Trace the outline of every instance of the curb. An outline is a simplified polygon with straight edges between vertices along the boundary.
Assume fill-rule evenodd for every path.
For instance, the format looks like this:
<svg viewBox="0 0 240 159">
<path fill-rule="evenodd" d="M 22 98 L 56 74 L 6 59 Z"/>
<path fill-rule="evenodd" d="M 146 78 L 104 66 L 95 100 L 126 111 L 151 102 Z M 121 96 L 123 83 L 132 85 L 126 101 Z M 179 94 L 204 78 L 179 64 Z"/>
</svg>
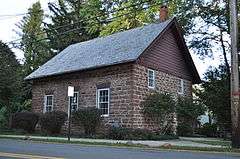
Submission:
<svg viewBox="0 0 240 159">
<path fill-rule="evenodd" d="M 211 148 L 205 150 L 201 150 L 201 148 L 197 147 L 176 146 L 170 147 L 172 148 L 166 147 L 168 148 L 160 147 L 151 147 L 146 145 L 140 144 L 130 144 L 116 143 L 100 142 L 96 142 L 72 141 L 69 143 L 68 144 L 67 140 L 61 140 L 60 138 L 58 142 L 57 139 L 46 139 L 32 138 L 28 138 L 21 136 L 20 137 L 14 136 L 6 136 L 0 135 L 0 138 L 5 139 L 10 139 L 14 140 L 14 139 L 23 141 L 23 140 L 27 141 L 43 143 L 49 144 L 52 143 L 59 144 L 63 144 L 82 145 L 92 147 L 100 147 L 112 148 L 137 149 L 143 151 L 150 151 L 154 152 L 165 151 L 186 152 L 202 153 L 215 154 L 226 154 L 235 155 L 240 157 L 240 151 L 238 152 L 232 152 L 225 148 L 220 148 L 217 150 L 213 148 L 213 150 L 211 150 Z"/>
</svg>

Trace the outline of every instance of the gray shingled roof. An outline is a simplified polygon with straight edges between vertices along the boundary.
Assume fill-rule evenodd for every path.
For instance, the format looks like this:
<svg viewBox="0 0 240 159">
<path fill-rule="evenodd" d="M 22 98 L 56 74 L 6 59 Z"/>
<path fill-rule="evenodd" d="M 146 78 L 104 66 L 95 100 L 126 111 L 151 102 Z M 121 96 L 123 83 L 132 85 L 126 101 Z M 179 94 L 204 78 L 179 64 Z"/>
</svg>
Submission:
<svg viewBox="0 0 240 159">
<path fill-rule="evenodd" d="M 27 80 L 66 73 L 105 66 L 133 61 L 135 61 L 141 54 L 166 27 L 173 19 L 157 24 L 152 24 L 134 29 L 110 35 L 110 36 L 103 37 L 75 44 L 69 46 L 50 60 L 43 65 L 35 71 L 26 77 Z"/>
</svg>

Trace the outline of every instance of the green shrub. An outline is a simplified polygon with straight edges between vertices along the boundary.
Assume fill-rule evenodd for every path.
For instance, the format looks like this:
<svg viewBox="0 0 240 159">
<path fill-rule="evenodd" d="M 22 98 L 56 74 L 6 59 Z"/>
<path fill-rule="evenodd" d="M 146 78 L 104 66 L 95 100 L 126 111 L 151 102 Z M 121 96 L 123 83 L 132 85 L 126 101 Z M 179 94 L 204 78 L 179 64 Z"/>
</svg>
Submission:
<svg viewBox="0 0 240 159">
<path fill-rule="evenodd" d="M 149 117 L 154 118 L 164 118 L 166 114 L 170 114 L 170 113 L 174 112 L 175 104 L 175 103 L 170 94 L 163 94 L 159 93 L 155 92 L 157 93 L 151 94 L 142 102 L 143 108 L 143 113 Z"/>
<path fill-rule="evenodd" d="M 193 134 L 193 128 L 190 124 L 186 123 L 178 123 L 177 128 L 177 132 L 178 136 L 192 136 Z"/>
<path fill-rule="evenodd" d="M 14 113 L 11 117 L 10 123 L 11 127 L 11 128 L 18 129 L 22 129 L 27 132 L 30 133 L 34 132 L 36 125 L 37 124 L 39 119 L 39 115 L 35 113 L 29 112 L 25 111 L 27 112 L 20 112 Z"/>
<path fill-rule="evenodd" d="M 128 139 L 137 140 L 153 140 L 153 139 L 156 135 L 156 134 L 149 130 L 143 129 L 131 129 L 130 134 L 128 138 Z"/>
<path fill-rule="evenodd" d="M 193 126 L 197 124 L 199 116 L 204 114 L 205 112 L 205 106 L 200 103 L 200 102 L 188 97 L 179 97 L 176 105 L 176 109 L 178 120 L 177 134 L 181 136 L 192 136 L 194 132 L 195 127 Z"/>
<path fill-rule="evenodd" d="M 189 121 L 187 122 L 192 123 L 196 121 L 199 116 L 204 114 L 206 109 L 205 106 L 198 101 L 191 99 L 193 98 L 185 97 L 179 97 L 177 102 L 176 107 L 178 117 L 180 120 L 184 120 L 184 122 Z"/>
<path fill-rule="evenodd" d="M 40 123 L 39 123 L 41 127 L 42 132 L 49 134 L 59 134 L 61 130 L 62 127 L 67 119 L 67 113 L 66 113 L 62 111 L 51 111 L 53 112 L 48 112 L 44 114 L 43 113 L 40 117 Z"/>
<path fill-rule="evenodd" d="M 201 135 L 203 135 L 209 137 L 216 137 L 217 135 L 217 125 L 215 124 L 205 123 L 203 126 L 198 129 L 198 133 Z"/>
<path fill-rule="evenodd" d="M 96 129 L 99 124 L 100 124 L 101 120 L 101 115 L 99 110 L 95 108 L 89 107 L 85 108 L 83 108 L 78 110 L 74 112 L 73 113 L 73 122 L 77 124 L 82 125 L 84 129 L 85 135 L 90 136 L 95 134 L 96 133 Z"/>
<path fill-rule="evenodd" d="M 149 118 L 159 125 L 159 127 L 163 130 L 160 130 L 162 134 L 166 134 L 168 132 L 172 133 L 171 130 L 171 125 L 173 118 L 171 117 L 173 114 L 175 110 L 175 102 L 172 98 L 170 94 L 164 94 L 156 92 L 154 93 L 147 96 L 147 97 L 141 104 L 143 108 L 143 113 L 147 119 L 148 118 Z"/>
<path fill-rule="evenodd" d="M 131 130 L 127 128 L 117 127 L 111 127 L 109 130 L 108 134 L 108 138 L 110 139 L 119 140 L 125 140 L 129 139 L 129 137 L 131 134 L 130 135 L 131 131 Z"/>
<path fill-rule="evenodd" d="M 8 124 L 8 120 L 6 116 L 7 111 L 6 108 L 7 107 L 4 107 L 0 108 L 0 128 L 6 128 Z"/>
</svg>

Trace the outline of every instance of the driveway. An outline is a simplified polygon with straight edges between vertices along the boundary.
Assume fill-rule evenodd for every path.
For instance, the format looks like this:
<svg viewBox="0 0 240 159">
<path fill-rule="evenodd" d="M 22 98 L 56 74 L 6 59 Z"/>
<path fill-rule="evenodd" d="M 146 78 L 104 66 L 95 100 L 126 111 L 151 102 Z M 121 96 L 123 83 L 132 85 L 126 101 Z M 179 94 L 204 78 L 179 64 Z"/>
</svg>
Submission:
<svg viewBox="0 0 240 159">
<path fill-rule="evenodd" d="M 240 155 L 233 154 L 215 153 L 190 152 L 184 151 L 180 152 L 176 151 L 169 151 L 165 150 L 159 151 L 155 151 L 139 149 L 131 148 L 120 148 L 100 146 L 90 146 L 82 145 L 66 144 L 44 143 L 39 142 L 18 140 L 4 139 L 0 139 L 0 159 L 13 158 L 30 159 L 60 159 L 64 158 L 75 159 L 194 159 L 239 159 Z"/>
</svg>

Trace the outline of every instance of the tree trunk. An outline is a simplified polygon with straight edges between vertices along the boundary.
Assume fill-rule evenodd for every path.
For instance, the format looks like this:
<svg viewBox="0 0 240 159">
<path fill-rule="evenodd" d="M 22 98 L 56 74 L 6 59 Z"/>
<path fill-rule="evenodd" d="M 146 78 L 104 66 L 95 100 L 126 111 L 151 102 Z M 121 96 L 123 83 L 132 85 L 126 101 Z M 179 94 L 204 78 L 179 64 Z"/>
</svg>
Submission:
<svg viewBox="0 0 240 159">
<path fill-rule="evenodd" d="M 227 70 L 227 74 L 229 78 L 230 76 L 230 67 L 228 62 L 227 55 L 224 43 L 223 38 L 223 34 L 221 28 L 220 30 L 220 40 L 222 48 L 224 59 L 225 65 Z"/>
</svg>

